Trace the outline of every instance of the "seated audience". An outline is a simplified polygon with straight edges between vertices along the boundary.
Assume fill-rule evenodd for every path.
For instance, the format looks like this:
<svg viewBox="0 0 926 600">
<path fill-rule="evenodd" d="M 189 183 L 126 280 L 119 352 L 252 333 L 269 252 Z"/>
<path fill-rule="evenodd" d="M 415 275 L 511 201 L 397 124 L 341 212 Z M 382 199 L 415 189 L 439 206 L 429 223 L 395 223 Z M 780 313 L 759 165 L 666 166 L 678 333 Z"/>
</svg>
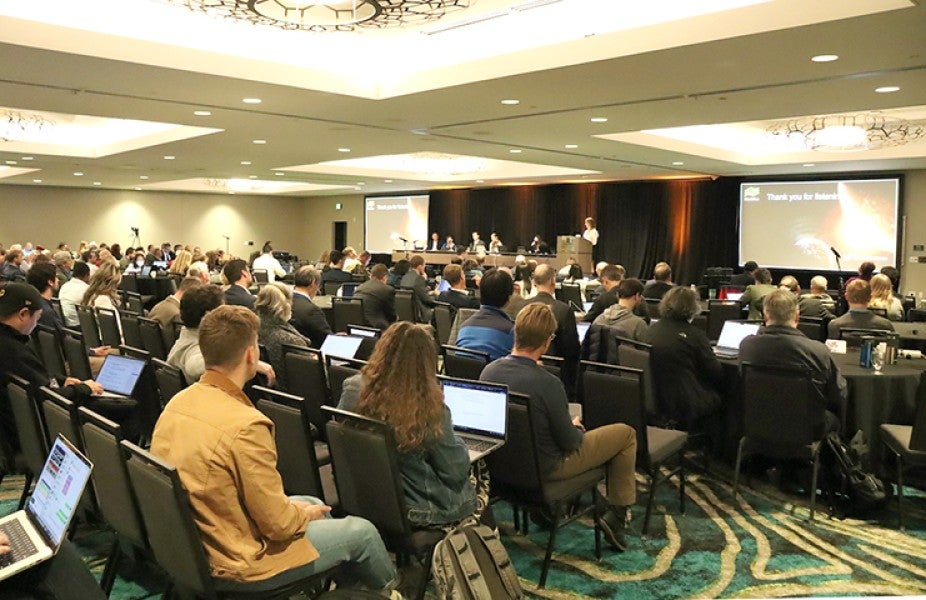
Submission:
<svg viewBox="0 0 926 600">
<path fill-rule="evenodd" d="M 0 266 L 0 281 L 7 281 L 20 282 L 25 281 L 25 273 L 22 268 L 24 257 L 22 251 L 17 249 L 12 249 L 6 253 L 4 262 Z"/>
<path fill-rule="evenodd" d="M 754 273 L 758 268 L 757 262 L 749 260 L 743 265 L 743 272 L 732 276 L 729 285 L 744 288 L 755 283 Z"/>
<path fill-rule="evenodd" d="M 225 303 L 229 305 L 240 305 L 253 310 L 256 299 L 250 292 L 249 288 L 252 283 L 252 277 L 246 262 L 242 259 L 234 259 L 227 262 L 223 268 L 222 274 L 229 286 L 224 293 Z"/>
<path fill-rule="evenodd" d="M 4 592 L 0 593 L 0 598 L 15 600 L 31 600 L 36 597 L 45 600 L 103 600 L 107 598 L 78 551 L 70 541 L 65 539 L 53 557 L 2 582 Z M 10 540 L 4 532 L 0 531 L 0 559 L 11 550 Z"/>
<path fill-rule="evenodd" d="M 241 306 L 223 306 L 212 311 L 203 319 L 199 330 L 200 346 L 207 369 L 201 380 L 173 397 L 159 418 L 152 437 L 151 452 L 175 466 L 188 495 L 213 577 L 240 582 L 291 580 L 314 575 L 342 564 L 347 568 L 336 575 L 339 588 L 362 584 L 372 589 L 386 589 L 392 586 L 396 571 L 374 526 L 362 518 L 330 519 L 329 508 L 313 497 L 286 497 L 277 465 L 272 422 L 253 406 L 241 388 L 258 373 L 258 316 Z"/>
<path fill-rule="evenodd" d="M 636 307 L 642 301 L 644 286 L 637 278 L 622 279 L 617 286 L 618 302 L 610 306 L 594 320 L 594 324 L 608 326 L 615 335 L 639 341 L 645 341 L 648 327 L 645 320 L 633 313 Z"/>
<path fill-rule="evenodd" d="M 189 269 L 192 264 L 192 254 L 185 250 L 181 249 L 175 256 L 168 270 L 169 273 L 183 277 L 187 276 Z"/>
<path fill-rule="evenodd" d="M 352 247 L 348 246 L 341 251 L 344 258 L 343 270 L 348 273 L 353 273 L 358 266 L 360 266 L 360 262 L 356 250 Z"/>
<path fill-rule="evenodd" d="M 409 269 L 400 282 L 400 287 L 412 290 L 414 301 L 417 306 L 417 312 L 420 317 L 421 322 L 428 323 L 431 319 L 431 315 L 435 302 L 435 298 L 429 291 L 427 287 L 427 281 L 425 273 L 425 263 L 424 258 L 420 255 L 413 255 L 409 261 Z"/>
<path fill-rule="evenodd" d="M 896 298 L 902 301 L 903 299 L 899 292 L 899 283 L 900 273 L 898 269 L 892 266 L 885 266 L 880 269 L 880 273 L 888 277 L 891 282 L 893 294 Z"/>
<path fill-rule="evenodd" d="M 268 281 L 273 282 L 278 278 L 282 278 L 286 276 L 286 272 L 278 260 L 273 255 L 273 249 L 269 241 L 264 244 L 261 254 L 252 262 L 252 269 L 259 270 L 264 270 L 267 274 Z"/>
<path fill-rule="evenodd" d="M 322 280 L 323 288 L 325 283 L 332 282 L 342 283 L 352 281 L 352 275 L 348 272 L 343 270 L 345 259 L 341 251 L 335 250 L 331 250 L 329 258 L 329 268 L 322 273 Z"/>
<path fill-rule="evenodd" d="M 114 311 L 117 324 L 121 335 L 122 330 L 120 316 L 118 311 L 121 304 L 121 299 L 119 293 L 119 286 L 122 276 L 117 264 L 113 262 L 103 262 L 91 276 L 81 304 L 88 307 L 108 309 Z"/>
<path fill-rule="evenodd" d="M 364 320 L 371 326 L 380 329 L 385 329 L 396 320 L 395 303 L 395 288 L 386 284 L 388 273 L 387 267 L 382 264 L 375 264 L 371 270 L 370 279 L 359 286 L 355 291 L 353 297 L 363 299 Z"/>
<path fill-rule="evenodd" d="M 798 304 L 801 316 L 814 317 L 826 319 L 832 319 L 835 315 L 835 302 L 831 296 L 826 292 L 828 285 L 826 278 L 818 275 L 812 278 L 810 282 L 810 292 L 806 294 L 801 295 Z"/>
<path fill-rule="evenodd" d="M 673 286 L 671 279 L 672 270 L 669 264 L 665 262 L 660 262 L 655 267 L 653 273 L 653 280 L 649 282 L 644 286 L 643 295 L 644 298 L 661 299 Z"/>
<path fill-rule="evenodd" d="M 787 290 L 778 290 L 766 296 L 763 306 L 766 327 L 756 335 L 746 337 L 741 343 L 738 361 L 757 365 L 800 368 L 810 372 L 817 392 L 816 396 L 827 410 L 823 421 L 814 425 L 818 435 L 822 436 L 839 428 L 839 420 L 831 411 L 839 411 L 846 398 L 847 386 L 829 350 L 822 342 L 808 338 L 796 327 L 800 316 L 795 296 Z"/>
<path fill-rule="evenodd" d="M 26 279 L 27 283 L 37 289 L 42 298 L 42 313 L 38 323 L 56 331 L 59 336 L 63 335 L 64 323 L 54 310 L 51 300 L 59 285 L 55 266 L 50 263 L 39 263 L 30 268 Z"/>
<path fill-rule="evenodd" d="M 59 287 L 64 285 L 72 276 L 72 270 L 74 261 L 69 252 L 65 251 L 58 251 L 53 256 L 54 263 L 56 267 L 56 276 L 59 283 Z"/>
<path fill-rule="evenodd" d="M 513 281 L 508 273 L 500 269 L 492 269 L 482 279 L 480 288 L 481 294 L 481 305 L 478 311 L 461 324 L 454 344 L 465 348 L 489 353 L 491 361 L 510 353 L 514 342 L 513 321 L 502 309 L 513 292 Z"/>
<path fill-rule="evenodd" d="M 869 261 L 864 261 L 858 268 L 858 274 L 850 278 L 846 281 L 846 287 L 850 283 L 858 279 L 860 279 L 870 283 L 870 281 L 874 273 L 876 267 L 874 263 Z"/>
<path fill-rule="evenodd" d="M 873 275 L 870 281 L 871 297 L 868 307 L 885 310 L 889 320 L 894 321 L 903 321 L 905 316 L 904 310 L 901 300 L 894 296 L 891 282 L 888 276 L 883 274 Z"/>
<path fill-rule="evenodd" d="M 751 320 L 760 320 L 762 317 L 762 298 L 777 289 L 772 283 L 772 277 L 770 271 L 764 268 L 759 268 L 754 273 L 756 283 L 751 285 L 747 286 L 740 300 L 741 305 L 749 307 L 748 318 Z"/>
<path fill-rule="evenodd" d="M 439 295 L 437 299 L 442 302 L 447 303 L 454 307 L 454 311 L 459 308 L 471 308 L 478 309 L 480 305 L 479 300 L 469 293 L 467 289 L 462 267 L 456 264 L 447 264 L 443 270 L 443 279 L 450 285 L 450 289 L 446 290 Z"/>
<path fill-rule="evenodd" d="M 474 513 L 476 506 L 476 492 L 470 477 L 470 461 L 466 446 L 453 432 L 450 412 L 444 403 L 441 388 L 436 377 L 436 355 L 432 336 L 425 326 L 400 321 L 390 326 L 383 335 L 368 363 L 361 372 L 345 380 L 339 408 L 387 422 L 393 427 L 398 448 L 409 520 L 417 526 L 445 525 L 455 523 Z"/>
<path fill-rule="evenodd" d="M 602 504 L 605 511 L 598 519 L 611 546 L 620 551 L 627 548 L 623 533 L 626 527 L 628 510 L 636 498 L 635 464 L 636 454 L 635 430 L 626 424 L 610 424 L 586 433 L 579 418 L 570 418 L 566 394 L 562 383 L 537 362 L 550 346 L 557 324 L 551 308 L 541 303 L 533 303 L 518 314 L 515 324 L 515 341 L 512 353 L 491 363 L 482 372 L 480 380 L 506 384 L 511 391 L 529 395 L 535 422 L 540 468 L 546 478 L 553 481 L 570 478 L 593 469 L 606 468 L 607 495 Z"/>
<path fill-rule="evenodd" d="M 623 268 L 616 265 L 605 265 L 599 274 L 601 285 L 604 291 L 598 295 L 584 317 L 584 321 L 589 322 L 593 322 L 603 313 L 605 309 L 618 302 L 617 295 L 618 291 L 617 287 L 624 274 Z"/>
<path fill-rule="evenodd" d="M 275 282 L 262 287 L 258 294 L 255 306 L 260 322 L 258 337 L 259 344 L 267 350 L 267 359 L 277 374 L 277 380 L 282 389 L 287 389 L 286 371 L 283 361 L 283 352 L 282 345 L 286 344 L 304 347 L 309 347 L 308 339 L 301 335 L 290 322 L 292 314 L 292 292 L 283 284 Z"/>
<path fill-rule="evenodd" d="M 295 274 L 294 279 L 293 300 L 291 324 L 295 327 L 298 332 L 309 339 L 313 348 L 320 348 L 326 337 L 332 333 L 330 326 L 321 308 L 312 301 L 318 293 L 320 282 L 320 275 L 312 266 L 303 266 Z"/>
<path fill-rule="evenodd" d="M 205 285 L 188 290 L 180 300 L 180 314 L 183 325 L 178 338 L 169 352 L 167 362 L 182 371 L 187 382 L 191 383 L 197 381 L 205 371 L 205 364 L 199 345 L 199 337 L 198 328 L 203 317 L 210 311 L 224 304 L 224 297 L 220 287 L 211 285 Z"/>
<path fill-rule="evenodd" d="M 79 322 L 75 306 L 81 304 L 87 288 L 90 277 L 90 270 L 87 264 L 81 261 L 76 261 L 73 266 L 71 279 L 60 287 L 58 297 L 61 302 L 65 323 L 67 327 L 79 327 Z"/>
<path fill-rule="evenodd" d="M 180 313 L 180 303 L 184 294 L 192 288 L 203 285 L 199 279 L 192 277 L 185 277 L 180 283 L 176 292 L 155 305 L 148 313 L 148 318 L 157 321 L 160 325 L 166 348 L 170 348 L 174 342 L 174 324 L 182 324 Z M 181 249 L 181 256 L 185 251 Z"/>
<path fill-rule="evenodd" d="M 651 346 L 651 374 L 660 420 L 677 424 L 686 431 L 698 430 L 715 414 L 722 408 L 721 392 L 724 384 L 723 368 L 715 355 L 705 332 L 690 322 L 701 311 L 698 292 L 685 287 L 675 287 L 666 294 L 660 304 L 660 320 L 649 327 L 647 339 Z"/>
<path fill-rule="evenodd" d="M 408 260 L 404 259 L 401 259 L 394 264 L 387 278 L 387 284 L 395 288 L 399 287 L 402 279 L 408 272 L 410 268 L 410 264 Z"/>
<path fill-rule="evenodd" d="M 849 310 L 843 315 L 830 321 L 828 325 L 828 339 L 840 339 L 842 328 L 871 329 L 893 331 L 894 327 L 890 320 L 872 313 L 868 308 L 871 298 L 871 289 L 868 281 L 861 278 L 856 278 L 847 285 L 845 295 Z"/>
</svg>

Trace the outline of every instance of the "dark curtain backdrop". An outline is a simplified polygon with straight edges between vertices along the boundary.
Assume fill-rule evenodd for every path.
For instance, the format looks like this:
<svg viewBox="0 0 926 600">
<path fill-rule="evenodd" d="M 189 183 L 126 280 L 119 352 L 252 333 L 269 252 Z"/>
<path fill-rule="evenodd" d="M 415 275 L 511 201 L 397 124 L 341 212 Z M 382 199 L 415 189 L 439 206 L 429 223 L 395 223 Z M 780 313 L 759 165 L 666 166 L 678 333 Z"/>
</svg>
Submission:
<svg viewBox="0 0 926 600">
<path fill-rule="evenodd" d="M 458 243 L 469 243 L 471 231 L 478 231 L 487 242 L 491 231 L 496 231 L 511 252 L 519 245 L 528 247 L 534 235 L 539 233 L 554 249 L 556 236 L 581 233 L 587 216 L 595 217 L 600 235 L 597 253 L 600 259 L 623 264 L 629 276 L 649 278 L 655 263 L 665 259 L 672 267 L 674 280 L 683 283 L 697 282 L 705 266 L 734 266 L 737 261 L 737 236 L 738 180 L 717 180 L 624 182 L 505 187 L 484 189 L 431 191 L 428 228 L 445 236 L 452 235 Z"/>
</svg>

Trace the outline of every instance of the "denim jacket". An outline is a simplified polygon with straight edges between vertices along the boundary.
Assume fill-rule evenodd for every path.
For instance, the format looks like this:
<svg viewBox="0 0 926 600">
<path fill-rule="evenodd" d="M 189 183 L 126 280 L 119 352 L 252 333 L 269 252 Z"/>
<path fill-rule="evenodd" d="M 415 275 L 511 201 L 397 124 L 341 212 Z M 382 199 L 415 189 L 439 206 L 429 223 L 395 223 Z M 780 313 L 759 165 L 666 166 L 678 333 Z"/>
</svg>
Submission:
<svg viewBox="0 0 926 600">
<path fill-rule="evenodd" d="M 470 461 L 465 445 L 453 432 L 449 409 L 444 406 L 441 437 L 429 441 L 413 452 L 399 453 L 400 468 L 403 479 L 406 505 L 409 519 L 413 524 L 421 526 L 454 523 L 473 513 L 475 509 L 475 489 L 470 479 Z M 363 386 L 362 375 L 358 374 L 344 381 L 342 394 L 338 408 L 354 412 Z"/>
</svg>

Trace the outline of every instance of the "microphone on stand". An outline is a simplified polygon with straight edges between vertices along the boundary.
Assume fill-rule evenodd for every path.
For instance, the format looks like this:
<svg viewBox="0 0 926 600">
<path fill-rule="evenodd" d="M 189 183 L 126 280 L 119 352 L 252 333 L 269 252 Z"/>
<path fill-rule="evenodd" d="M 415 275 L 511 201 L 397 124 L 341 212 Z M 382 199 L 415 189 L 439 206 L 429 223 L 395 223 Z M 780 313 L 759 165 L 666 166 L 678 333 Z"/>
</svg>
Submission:
<svg viewBox="0 0 926 600">
<path fill-rule="evenodd" d="M 837 259 L 841 259 L 841 255 L 834 247 L 830 246 L 830 249 L 833 254 Z"/>
</svg>

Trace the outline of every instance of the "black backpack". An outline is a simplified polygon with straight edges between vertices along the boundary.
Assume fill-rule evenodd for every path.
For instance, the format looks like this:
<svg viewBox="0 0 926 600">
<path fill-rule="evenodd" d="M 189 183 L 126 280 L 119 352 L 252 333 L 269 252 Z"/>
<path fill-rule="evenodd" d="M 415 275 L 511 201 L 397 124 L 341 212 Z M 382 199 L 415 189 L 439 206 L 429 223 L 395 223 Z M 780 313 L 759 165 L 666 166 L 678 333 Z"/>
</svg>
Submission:
<svg viewBox="0 0 926 600">
<path fill-rule="evenodd" d="M 891 486 L 885 486 L 883 482 L 873 474 L 864 470 L 861 463 L 861 458 L 856 451 L 843 441 L 837 433 L 831 433 L 824 439 L 821 458 L 824 468 L 822 486 L 826 493 L 834 516 L 844 518 L 849 515 L 858 515 L 884 506 L 890 498 L 893 491 Z"/>
</svg>

